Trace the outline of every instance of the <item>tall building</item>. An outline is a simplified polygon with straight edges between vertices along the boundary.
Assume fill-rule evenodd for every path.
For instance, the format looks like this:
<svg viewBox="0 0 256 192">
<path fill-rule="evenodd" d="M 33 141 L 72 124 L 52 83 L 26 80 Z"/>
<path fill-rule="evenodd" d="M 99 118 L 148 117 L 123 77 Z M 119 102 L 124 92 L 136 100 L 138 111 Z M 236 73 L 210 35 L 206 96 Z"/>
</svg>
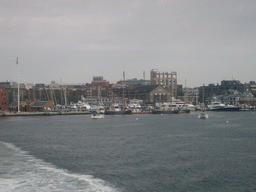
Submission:
<svg viewBox="0 0 256 192">
<path fill-rule="evenodd" d="M 172 93 L 172 97 L 177 98 L 177 72 L 171 71 L 159 71 L 156 69 L 152 69 L 150 72 L 150 79 L 151 85 L 160 85 L 166 88 L 170 89 L 171 93 Z"/>
</svg>

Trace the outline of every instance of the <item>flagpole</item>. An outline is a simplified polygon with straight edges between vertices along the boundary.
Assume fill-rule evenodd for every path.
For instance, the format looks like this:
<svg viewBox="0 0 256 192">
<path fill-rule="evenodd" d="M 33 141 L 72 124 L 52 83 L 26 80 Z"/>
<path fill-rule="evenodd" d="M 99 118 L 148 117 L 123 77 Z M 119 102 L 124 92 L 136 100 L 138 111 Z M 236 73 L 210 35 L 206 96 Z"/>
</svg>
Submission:
<svg viewBox="0 0 256 192">
<path fill-rule="evenodd" d="M 20 111 L 20 96 L 19 83 L 19 69 L 18 58 L 17 56 L 16 63 L 18 66 L 18 114 Z"/>
</svg>

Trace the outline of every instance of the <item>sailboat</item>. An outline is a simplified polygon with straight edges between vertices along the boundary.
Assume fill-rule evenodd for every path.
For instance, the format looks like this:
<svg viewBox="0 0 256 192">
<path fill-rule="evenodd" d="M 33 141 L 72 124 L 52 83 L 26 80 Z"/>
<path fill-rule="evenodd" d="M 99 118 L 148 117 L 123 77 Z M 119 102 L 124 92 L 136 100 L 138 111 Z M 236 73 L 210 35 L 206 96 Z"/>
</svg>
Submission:
<svg viewBox="0 0 256 192">
<path fill-rule="evenodd" d="M 100 92 L 100 85 L 98 88 L 98 96 L 99 102 L 97 108 L 96 106 L 96 110 L 93 110 L 91 116 L 92 119 L 99 119 L 104 118 L 105 108 L 103 107 L 102 98 Z"/>
<path fill-rule="evenodd" d="M 126 111 L 125 107 L 125 103 L 124 88 L 123 89 L 123 106 L 119 106 L 119 104 L 114 102 L 116 101 L 115 100 L 113 96 L 113 91 L 112 94 L 112 104 L 111 108 L 110 108 L 107 110 L 105 112 L 106 115 L 120 115 L 131 114 L 131 110 L 127 109 Z"/>
<path fill-rule="evenodd" d="M 91 113 L 95 112 L 99 112 L 101 114 L 105 114 L 105 109 L 104 105 L 102 101 L 101 90 L 100 91 L 100 86 L 98 86 L 98 100 L 95 104 L 91 106 L 91 110 L 90 108 Z"/>
<path fill-rule="evenodd" d="M 205 114 L 204 101 L 204 85 L 203 88 L 203 108 L 202 112 L 198 115 L 198 118 L 202 119 L 206 119 L 210 117 L 209 116 L 206 112 Z"/>
<path fill-rule="evenodd" d="M 94 111 L 93 113 L 92 111 L 91 118 L 94 119 L 100 119 L 104 118 L 104 114 L 102 114 L 98 111 Z"/>
<path fill-rule="evenodd" d="M 210 117 L 209 116 L 207 113 L 205 113 L 204 109 L 198 116 L 198 118 L 202 119 L 206 119 Z"/>
</svg>

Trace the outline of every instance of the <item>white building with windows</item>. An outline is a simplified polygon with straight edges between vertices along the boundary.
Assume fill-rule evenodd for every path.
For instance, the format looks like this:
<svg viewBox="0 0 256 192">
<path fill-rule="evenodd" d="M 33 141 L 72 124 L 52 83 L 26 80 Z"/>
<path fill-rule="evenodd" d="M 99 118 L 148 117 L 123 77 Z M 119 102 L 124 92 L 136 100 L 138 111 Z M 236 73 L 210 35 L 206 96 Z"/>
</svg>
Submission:
<svg viewBox="0 0 256 192">
<path fill-rule="evenodd" d="M 150 73 L 150 79 L 151 85 L 160 85 L 164 87 L 165 88 L 170 89 L 171 93 L 172 93 L 172 97 L 177 98 L 177 72 L 171 71 L 159 71 L 156 69 L 152 69 Z"/>
</svg>

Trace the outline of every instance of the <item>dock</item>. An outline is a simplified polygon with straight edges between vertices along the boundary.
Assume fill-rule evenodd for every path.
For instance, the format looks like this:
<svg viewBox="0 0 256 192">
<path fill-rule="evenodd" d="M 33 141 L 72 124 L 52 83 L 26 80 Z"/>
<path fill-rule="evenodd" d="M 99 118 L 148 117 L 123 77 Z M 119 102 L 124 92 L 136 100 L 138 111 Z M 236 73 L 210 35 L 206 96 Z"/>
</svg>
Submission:
<svg viewBox="0 0 256 192">
<path fill-rule="evenodd" d="M 0 117 L 4 117 L 21 116 L 44 116 L 61 115 L 85 115 L 92 114 L 88 111 L 72 111 L 68 112 L 64 111 L 55 111 L 49 112 L 51 111 L 46 112 L 46 111 L 44 112 L 18 112 L 20 113 L 16 112 L 2 112 L 0 113 Z"/>
</svg>

